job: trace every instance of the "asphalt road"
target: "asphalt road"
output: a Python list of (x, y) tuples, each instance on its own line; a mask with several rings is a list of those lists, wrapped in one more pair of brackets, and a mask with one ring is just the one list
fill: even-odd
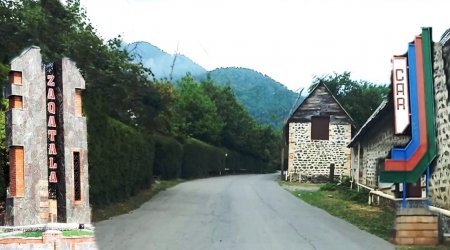
[(122, 215), (96, 224), (96, 235), (98, 247), (102, 250), (142, 250), (146, 249), (159, 250), (171, 249), (190, 250), (212, 250), (216, 249), (237, 250), (297, 250), (322, 249), (326, 250), (377, 249), (395, 249), (391, 244), (323, 211), (305, 203), (282, 188), (274, 180), (277, 175), (240, 175), (203, 179), (186, 182), (158, 194), (151, 200), (130, 214)]

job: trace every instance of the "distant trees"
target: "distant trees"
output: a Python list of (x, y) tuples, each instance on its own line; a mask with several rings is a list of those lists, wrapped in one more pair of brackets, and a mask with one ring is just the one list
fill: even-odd
[(387, 85), (377, 85), (364, 80), (356, 81), (351, 79), (351, 73), (346, 71), (340, 74), (336, 73), (328, 75), (320, 76), (316, 76), (313, 81), (313, 84), (309, 87), (309, 91), (311, 91), (317, 83), (321, 82), (325, 83), (332, 93), (350, 115), (353, 119), (358, 127), (362, 126), (379, 105), (389, 92)]
[(220, 144), (220, 135), (224, 125), (222, 118), (218, 114), (216, 105), (206, 93), (203, 87), (193, 80), (193, 78), (188, 74), (180, 80), (177, 89), (177, 101), (175, 104), (175, 109), (177, 113), (176, 117), (179, 117), (178, 123), (184, 135), (192, 137), (214, 144)]
[(209, 77), (200, 81), (195, 80), (188, 74), (180, 80), (176, 86), (168, 82), (158, 82), (155, 87), (160, 93), (162, 103), (164, 103), (164, 110), (160, 113), (156, 119), (161, 126), (157, 129), (162, 133), (170, 135), (181, 139), (191, 137), (196, 138), (214, 145), (224, 147), (241, 152), (246, 153), (266, 161), (276, 160), (279, 154), (279, 145), (281, 138), (281, 133), (275, 130), (270, 125), (261, 125), (254, 120), (245, 109), (237, 100), (232, 89), (228, 86), (219, 86)]
[(290, 109), (297, 98), (298, 94), (288, 89), (283, 85), (267, 76), (253, 70), (244, 68), (229, 67), (216, 69), (208, 73), (209, 77), (217, 84), (224, 86), (230, 86), (233, 90), (239, 101), (258, 123), (267, 124), (271, 125), (274, 129), (280, 129), (283, 125), (284, 120), (288, 117)]

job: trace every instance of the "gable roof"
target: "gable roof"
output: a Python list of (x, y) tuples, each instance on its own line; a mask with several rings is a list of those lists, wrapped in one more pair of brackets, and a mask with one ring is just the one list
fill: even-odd
[(316, 90), (321, 86), (323, 86), (327, 92), (338, 105), (341, 110), (345, 113), (350, 122), (352, 126), (356, 128), (356, 124), (352, 118), (340, 103), (332, 93), (325, 83), (321, 82), (319, 82), (302, 102), (298, 105), (298, 107), (294, 109), (294, 111), (289, 114), (289, 116), (284, 125), (285, 126), (288, 124), (292, 117), (296, 112), (300, 110), (307, 101), (307, 100), (311, 98)]

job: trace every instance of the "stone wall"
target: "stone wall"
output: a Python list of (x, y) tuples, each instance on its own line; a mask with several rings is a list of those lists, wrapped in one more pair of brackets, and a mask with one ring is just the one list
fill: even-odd
[[(410, 136), (398, 136), (394, 135), (394, 131), (393, 116), (392, 112), (388, 112), (388, 114), (384, 116), (373, 126), (376, 129), (372, 129), (361, 139), (360, 152), (359, 171), (356, 169), (354, 178), (358, 180), (359, 183), (371, 187), (378, 187), (378, 171), (384, 167), (384, 160), (388, 155), (393, 146), (403, 146), (410, 140)], [(358, 147), (356, 143), (355, 147)]]
[(448, 99), (450, 82), (450, 47), (447, 46), (442, 49), (441, 44), (434, 44), (434, 61), (433, 65), (435, 100), (435, 112), (436, 118), (435, 122), (436, 128), (437, 153), (437, 157), (432, 167), (433, 170), (430, 182), (430, 197), (432, 205), (446, 209), (450, 209), (450, 191), (449, 187), (450, 183), (450, 127), (449, 118), (450, 104)]
[(23, 196), (8, 195), (6, 202), (8, 219), (7, 224), (12, 225), (26, 225), (44, 223), (48, 222), (48, 203), (47, 192), (48, 188), (47, 175), (47, 141), (46, 94), (46, 86), (45, 75), (42, 64), (40, 49), (36, 47), (32, 47), (23, 52), (20, 56), (12, 60), (11, 65), (11, 70), (15, 71), (22, 72), (22, 84), (7, 84), (5, 97), (16, 96), (21, 96), (23, 99), (23, 107), (18, 109), (12, 109), (6, 112), (6, 147), (21, 146), (24, 150), (24, 181), (23, 179), (24, 192)]
[(289, 172), (294, 172), (299, 173), (303, 176), (329, 176), (330, 164), (335, 163), (335, 175), (350, 175), (350, 150), (347, 146), (351, 139), (351, 124), (330, 124), (329, 129), (329, 140), (311, 140), (311, 123), (293, 123), (289, 123), (289, 157), (288, 168)]
[[(90, 223), (91, 214), (89, 204), (88, 164), (87, 131), (86, 117), (81, 114), (76, 114), (75, 105), (75, 94), (77, 89), (80, 90), (85, 89), (85, 82), (74, 62), (65, 57), (62, 61), (63, 79), (64, 86), (63, 90), (64, 98), (64, 146), (66, 182), (67, 223), (81, 223), (85, 224)], [(80, 152), (81, 200), (75, 200), (74, 189), (74, 175), (73, 152)]]

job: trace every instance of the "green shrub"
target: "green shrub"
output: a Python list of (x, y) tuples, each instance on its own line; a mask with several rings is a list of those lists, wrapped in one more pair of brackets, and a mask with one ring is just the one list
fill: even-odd
[(238, 152), (224, 148), (222, 150), (226, 153), (225, 162), (225, 168), (227, 168), (229, 172), (233, 173), (237, 173), (239, 171), (240, 161), (240, 155)]
[(231, 172), (236, 173), (272, 173), (276, 171), (277, 165), (270, 162), (265, 162), (250, 155), (244, 154), (231, 150), (223, 149), (227, 153), (226, 162), (226, 166)]
[(205, 177), (209, 175), (216, 175), (225, 168), (225, 151), (219, 148), (217, 148), (195, 139), (188, 139), (184, 146), (184, 150), (182, 168), (182, 177), (189, 179), (194, 178)]
[(343, 176), (341, 181), (338, 185), (338, 188), (342, 190), (346, 190), (350, 189), (351, 183), (351, 178), (347, 176)]
[(363, 204), (368, 202), (369, 191), (365, 189), (360, 189), (359, 191), (354, 189), (348, 189), (345, 193), (346, 195), (344, 196), (348, 198), (347, 199)]
[(161, 135), (157, 134), (159, 135), (155, 135), (155, 153), (154, 172), (154, 176), (160, 176), (161, 178), (166, 180), (171, 179), (176, 179), (180, 177), (181, 173), (181, 169), (183, 158), (183, 146), (176, 139)]
[(153, 165), (154, 157), (154, 143), (151, 138), (116, 120), (108, 117), (88, 117), (89, 172), (90, 192), (90, 203), (95, 206), (101, 207), (114, 202), (125, 200), (139, 191), (150, 186), (152, 182)]
[(323, 184), (319, 189), (319, 190), (324, 191), (335, 191), (337, 189), (337, 185), (334, 183), (325, 183), (327, 184)]

